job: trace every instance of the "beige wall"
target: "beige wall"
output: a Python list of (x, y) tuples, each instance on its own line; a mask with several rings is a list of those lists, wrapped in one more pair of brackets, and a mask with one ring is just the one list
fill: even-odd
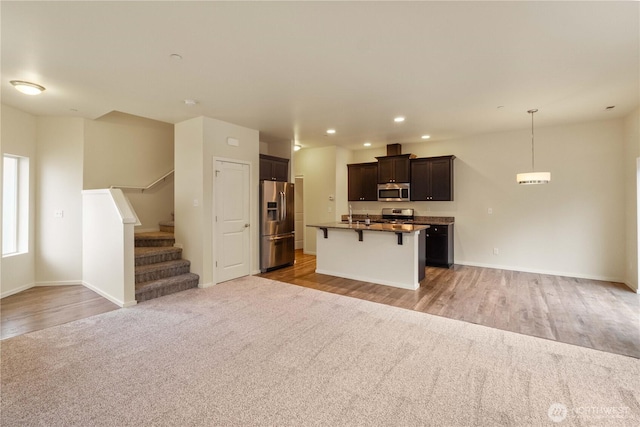
[[(304, 212), (306, 224), (316, 224), (336, 221), (339, 216), (338, 206), (344, 208), (348, 205), (344, 199), (338, 203), (336, 197), (337, 158), (338, 147), (332, 146), (312, 149), (303, 149), (294, 153), (294, 176), (303, 176), (304, 194)], [(316, 254), (316, 229), (306, 227), (304, 237), (304, 253)], [(329, 200), (331, 195), (335, 200)], [(343, 179), (345, 184), (347, 180)]]
[(640, 157), (640, 109), (637, 109), (624, 119), (624, 145), (625, 149), (624, 160), (625, 182), (626, 220), (625, 222), (626, 230), (626, 243), (625, 276), (627, 285), (637, 292), (639, 288), (638, 267), (639, 260), (638, 247), (639, 238), (638, 229), (638, 205), (640, 201), (638, 197), (638, 181), (640, 181), (638, 160)]
[[(554, 127), (537, 127), (535, 133), (537, 169), (551, 171), (552, 179), (549, 185), (517, 186), (514, 175), (530, 168), (530, 131), (522, 131), (490, 134), (447, 141), (403, 144), (403, 153), (413, 153), (421, 157), (455, 154), (455, 200), (450, 202), (408, 202), (400, 205), (414, 208), (417, 215), (452, 216), (456, 217), (455, 234), (455, 263), (574, 276), (624, 281), (625, 245), (625, 193), (623, 127), (622, 119)], [(380, 213), (381, 208), (397, 205), (377, 202), (351, 202), (356, 213)], [(353, 151), (352, 163), (375, 161), (375, 156), (386, 155), (383, 148)], [(332, 180), (332, 170), (326, 173), (305, 163), (299, 167), (307, 185), (307, 168), (326, 181)], [(493, 248), (498, 248), (499, 254), (493, 256)], [(490, 207), (494, 214), (487, 214)]]
[[(250, 164), (251, 198), (250, 210), (251, 224), (250, 230), (251, 264), (250, 269), (253, 274), (259, 272), (259, 234), (258, 211), (259, 177), (258, 173), (259, 161), (259, 135), (258, 131), (209, 118), (200, 117), (176, 124), (175, 129), (175, 148), (176, 188), (175, 192), (176, 220), (176, 242), (184, 245), (184, 256), (192, 262), (192, 272), (200, 275), (200, 286), (207, 286), (216, 283), (215, 261), (216, 257), (214, 238), (215, 197), (213, 185), (213, 169), (214, 159), (236, 160)], [(239, 139), (239, 147), (226, 144), (229, 137)], [(196, 199), (198, 206), (194, 206)]]
[[(85, 132), (83, 189), (93, 189), (108, 188), (112, 186), (123, 186), (146, 187), (172, 170), (174, 166), (174, 132), (172, 124), (157, 121), (113, 111), (97, 120), (87, 120)], [(152, 188), (144, 191), (123, 189), (135, 210), (142, 224), (135, 231), (158, 230), (160, 221), (170, 220), (174, 207), (174, 176), (169, 177)]]
[[(36, 181), (36, 117), (11, 107), (2, 105), (0, 110), (1, 122), (1, 150), (3, 154), (12, 154), (29, 158), (29, 223), (28, 230), (29, 234), (28, 247), (28, 253), (2, 258), (0, 292), (0, 296), (4, 297), (31, 287), (35, 284), (35, 255)], [(0, 183), (3, 177), (0, 173)]]
[[(37, 117), (37, 178), (36, 185), (37, 191), (36, 280), (37, 284), (80, 284), (82, 279), (82, 213), (83, 151), (85, 120), (80, 118)], [(53, 217), (56, 210), (63, 210), (63, 218)]]
[[(206, 283), (203, 276), (204, 267), (203, 248), (205, 237), (202, 232), (204, 216), (202, 211), (204, 163), (203, 156), (204, 148), (204, 134), (203, 116), (175, 124), (175, 144), (174, 148), (175, 156), (175, 234), (176, 244), (183, 246), (183, 258), (190, 260), (192, 272), (200, 275), (200, 284)], [(196, 200), (199, 206), (194, 206)]]

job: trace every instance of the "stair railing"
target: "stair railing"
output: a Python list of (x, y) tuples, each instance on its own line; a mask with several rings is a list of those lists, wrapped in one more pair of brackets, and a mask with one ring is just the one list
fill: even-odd
[(172, 170), (168, 172), (147, 186), (145, 187), (133, 186), (113, 185), (109, 188), (113, 189), (120, 188), (118, 189), (137, 190), (141, 190), (141, 192), (143, 192), (152, 188), (160, 183), (165, 181), (168, 177), (174, 174), (175, 170), (176, 169), (172, 169)]

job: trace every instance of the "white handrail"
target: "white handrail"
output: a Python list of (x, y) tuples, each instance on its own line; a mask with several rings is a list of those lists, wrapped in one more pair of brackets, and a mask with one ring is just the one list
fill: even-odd
[(134, 189), (141, 190), (142, 193), (146, 190), (150, 189), (159, 183), (164, 181), (167, 178), (174, 173), (175, 169), (173, 169), (167, 173), (149, 185), (145, 187), (133, 186), (128, 186), (114, 185), (109, 188), (113, 189), (117, 188), (122, 189)]

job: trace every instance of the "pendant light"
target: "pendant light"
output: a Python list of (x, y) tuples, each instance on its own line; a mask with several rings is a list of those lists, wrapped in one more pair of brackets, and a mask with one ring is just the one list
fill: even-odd
[(532, 172), (522, 173), (517, 174), (517, 183), (522, 185), (533, 184), (546, 184), (550, 182), (551, 176), (550, 172), (535, 172), (534, 153), (534, 134), (533, 115), (539, 110), (535, 109), (526, 111), (531, 115), (531, 142), (532, 164)]

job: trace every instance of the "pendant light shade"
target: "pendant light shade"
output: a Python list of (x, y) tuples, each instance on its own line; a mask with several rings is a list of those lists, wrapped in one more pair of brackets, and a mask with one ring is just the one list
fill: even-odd
[(521, 173), (517, 174), (517, 180), (518, 184), (526, 185), (527, 184), (544, 184), (549, 183), (550, 179), (551, 179), (550, 172), (531, 172), (527, 173)]
[(533, 114), (539, 110), (536, 109), (526, 111), (531, 115), (531, 140), (532, 172), (518, 173), (516, 178), (518, 184), (524, 185), (533, 184), (546, 184), (550, 182), (551, 176), (550, 172), (535, 172), (535, 165), (534, 160), (535, 156), (534, 151), (534, 131)]

